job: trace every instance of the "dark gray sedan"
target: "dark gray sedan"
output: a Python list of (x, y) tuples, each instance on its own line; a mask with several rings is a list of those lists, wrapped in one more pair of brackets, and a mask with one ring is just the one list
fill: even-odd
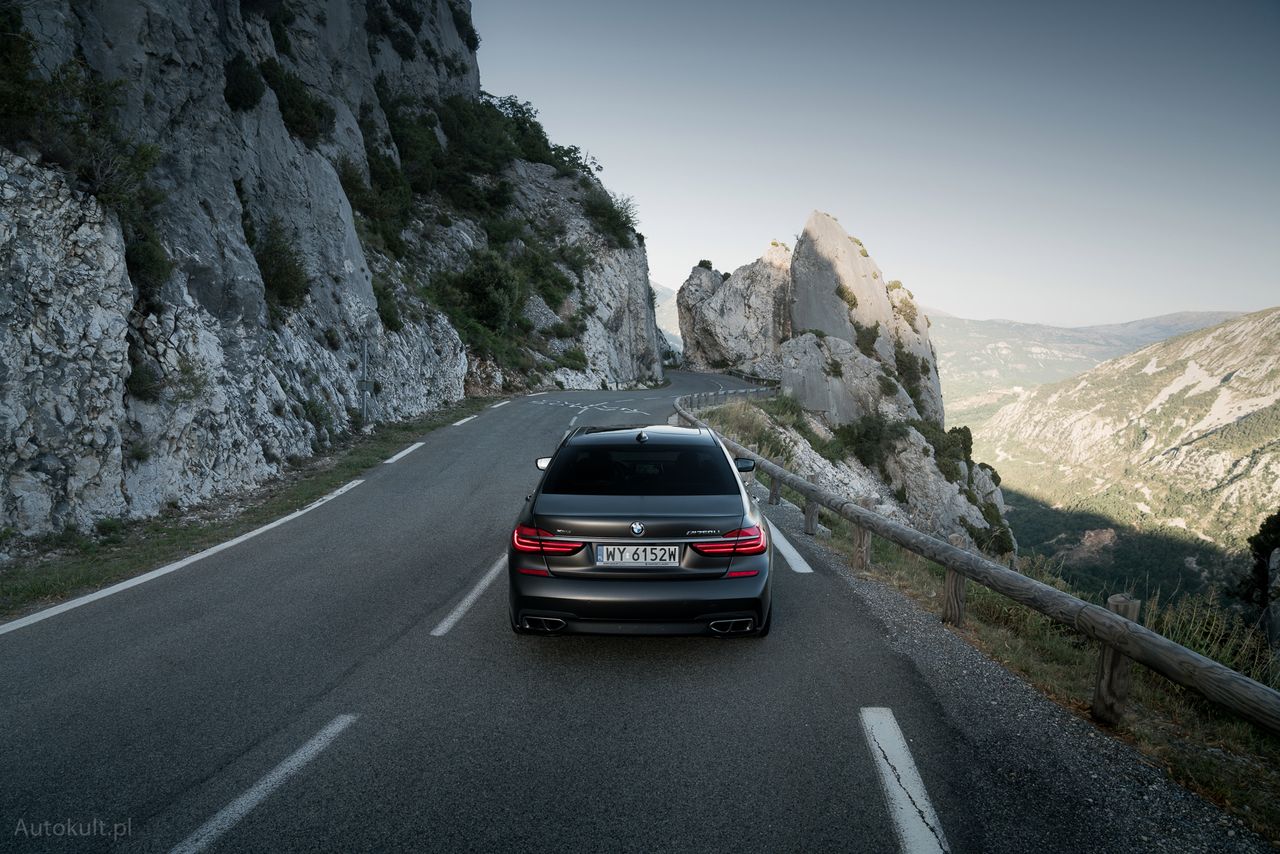
[(688, 634), (761, 637), (769, 632), (771, 615), (770, 588), (772, 552), (766, 522), (737, 475), (754, 469), (754, 461), (732, 458), (711, 431), (658, 425), (639, 427), (581, 427), (566, 436), (552, 457), (537, 460), (545, 475), (515, 524), (508, 548), (511, 626), (517, 633)]

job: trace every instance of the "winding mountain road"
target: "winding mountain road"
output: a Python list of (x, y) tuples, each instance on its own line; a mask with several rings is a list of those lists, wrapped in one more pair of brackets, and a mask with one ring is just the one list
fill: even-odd
[(0, 627), (0, 849), (190, 851), (526, 850), (657, 851), (993, 851), (1248, 850), (1261, 844), (1209, 805), (1174, 786), (1122, 745), (1044, 699), (896, 594), (849, 571), (819, 540), (801, 534), (795, 507), (767, 507), (773, 529), (788, 542), (775, 561), (773, 632), (766, 639), (519, 637), (508, 629), (503, 557), (511, 523), (540, 474), (533, 465), (572, 425), (666, 421), (675, 395), (743, 384), (725, 377), (675, 373), (668, 389), (556, 393), (518, 398), (428, 434), (333, 498), (242, 542), (126, 589), (38, 620)]

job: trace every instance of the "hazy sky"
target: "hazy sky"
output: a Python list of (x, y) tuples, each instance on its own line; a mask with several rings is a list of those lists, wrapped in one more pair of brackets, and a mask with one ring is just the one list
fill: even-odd
[(579, 145), (600, 159), (607, 187), (635, 198), (655, 281), (677, 288), (701, 257), (728, 271), (758, 257), (772, 238), (792, 242), (812, 209), (828, 210), (867, 247), (888, 278), (902, 279), (924, 304), (969, 318), (999, 317), (1067, 325), (1120, 321), (1179, 310), (1254, 309), (1280, 304), (1280, 3), (975, 3), (697, 2), (582, 0), (473, 0), (483, 88), (533, 101), (553, 141)]

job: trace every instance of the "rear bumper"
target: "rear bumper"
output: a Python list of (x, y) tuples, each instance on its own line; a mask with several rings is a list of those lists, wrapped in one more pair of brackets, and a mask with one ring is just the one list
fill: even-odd
[(753, 628), (761, 626), (770, 610), (770, 572), (751, 577), (692, 580), (633, 580), (577, 579), (523, 575), (509, 569), (510, 604), (512, 620), (522, 626), (526, 617), (552, 617), (564, 620), (563, 633), (636, 635), (641, 634), (679, 635), (684, 634), (717, 634), (709, 625), (714, 621), (730, 619), (751, 619)]

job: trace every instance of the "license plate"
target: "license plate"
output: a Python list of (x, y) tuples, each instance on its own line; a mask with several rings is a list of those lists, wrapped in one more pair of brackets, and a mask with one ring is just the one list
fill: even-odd
[(679, 546), (674, 544), (655, 544), (629, 545), (597, 545), (596, 550), (596, 563), (603, 565), (679, 565)]

